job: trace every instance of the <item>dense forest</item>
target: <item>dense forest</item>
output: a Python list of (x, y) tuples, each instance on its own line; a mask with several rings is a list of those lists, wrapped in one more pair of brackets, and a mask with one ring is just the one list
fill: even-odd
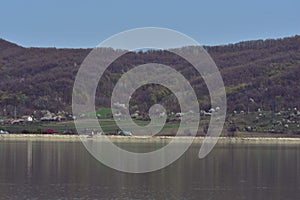
[[(221, 46), (206, 46), (205, 48), (214, 60), (219, 68), (226, 87), (228, 106), (228, 111), (255, 110), (259, 109), (277, 111), (296, 107), (300, 108), (300, 36), (288, 38), (250, 41)], [(72, 89), (76, 74), (84, 59), (92, 49), (67, 49), (45, 48), (25, 48), (0, 39), (0, 115), (12, 116), (16, 106), (19, 114), (31, 114), (37, 110), (48, 110), (52, 112), (65, 111), (71, 112)], [(173, 67), (181, 72), (190, 82), (197, 94), (201, 109), (206, 110), (210, 109), (210, 101), (205, 83), (199, 74), (183, 59), (167, 51), (152, 51), (131, 52), (124, 55), (111, 64), (99, 83), (96, 99), (97, 107), (110, 107), (110, 94), (121, 74), (138, 65), (151, 62), (158, 62)], [(146, 112), (149, 107), (155, 103), (164, 102), (168, 111), (179, 111), (177, 100), (167, 88), (157, 85), (147, 85), (138, 89), (130, 102), (132, 111), (137, 110)], [(113, 51), (111, 48), (106, 51)]]

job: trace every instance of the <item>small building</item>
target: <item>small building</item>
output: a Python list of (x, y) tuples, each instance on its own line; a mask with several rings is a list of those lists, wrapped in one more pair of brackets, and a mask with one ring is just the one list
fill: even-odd
[(183, 117), (184, 115), (184, 113), (178, 112), (180, 113), (176, 113), (175, 116), (176, 117)]
[(32, 122), (33, 120), (32, 116), (26, 115), (24, 116), (22, 116), (21, 119), (25, 121), (23, 122)]

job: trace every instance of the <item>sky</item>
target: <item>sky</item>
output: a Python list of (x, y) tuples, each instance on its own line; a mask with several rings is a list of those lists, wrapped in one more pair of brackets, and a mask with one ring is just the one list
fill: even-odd
[(193, 38), (203, 45), (218, 45), (250, 40), (287, 37), (289, 36), (300, 35), (300, 0), (218, 0), (192, 1), (160, 0), (122, 0), (118, 1), (114, 0), (99, 1), (93, 0), (80, 1), (74, 0), (27, 0), (25, 1), (7, 0), (0, 3), (0, 38), (13, 42), (26, 47), (46, 47), (69, 48), (84, 48), (97, 46), (100, 42), (113, 35), (129, 29), (143, 27), (160, 27), (172, 29), (179, 31)]

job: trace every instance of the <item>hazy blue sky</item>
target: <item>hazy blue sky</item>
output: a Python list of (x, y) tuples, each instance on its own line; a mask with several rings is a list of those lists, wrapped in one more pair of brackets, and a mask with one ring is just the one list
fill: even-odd
[(73, 0), (69, 1), (59, 0), (29, 0), (23, 1), (7, 0), (1, 2), (0, 21), (0, 38), (1, 38), (26, 46), (73, 47), (93, 47), (103, 40), (112, 35), (125, 30), (133, 28), (148, 26), (162, 27), (174, 29), (184, 33), (196, 39), (200, 44), (209, 45), (224, 44), (247, 40), (284, 37), (300, 34), (300, 0), (284, 0), (280, 1), (276, 0), (222, 0), (218, 1), (214, 0), (197, 1), (137, 0), (120, 0), (94, 1), (90, 0), (82, 1)]

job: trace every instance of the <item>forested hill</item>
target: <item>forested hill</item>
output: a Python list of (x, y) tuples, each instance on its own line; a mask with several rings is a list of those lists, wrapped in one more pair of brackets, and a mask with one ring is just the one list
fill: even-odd
[[(205, 47), (220, 69), (226, 88), (228, 99), (228, 107), (229, 111), (261, 108), (267, 110), (277, 110), (295, 107), (300, 108), (300, 36), (274, 40), (261, 40), (244, 42), (222, 46)], [(30, 114), (35, 110), (49, 110), (53, 112), (64, 110), (70, 111), (73, 82), (80, 65), (91, 49), (67, 49), (45, 48), (24, 48), (15, 44), (0, 39), (0, 115), (11, 115), (14, 107), (17, 106), (19, 111)], [(137, 65), (154, 61), (169, 65), (181, 71), (190, 81), (197, 93), (202, 109), (209, 109), (209, 99), (206, 87), (199, 74), (195, 74), (194, 70), (183, 60), (165, 51), (149, 51), (145, 52), (128, 53), (114, 62), (100, 83), (96, 99), (100, 106), (110, 106), (109, 95), (115, 83), (123, 72)], [(145, 110), (154, 103), (161, 101), (169, 102), (169, 109), (176, 111), (178, 107), (175, 100), (170, 91), (165, 88), (155, 85), (140, 88), (136, 93), (131, 103), (134, 109)]]

